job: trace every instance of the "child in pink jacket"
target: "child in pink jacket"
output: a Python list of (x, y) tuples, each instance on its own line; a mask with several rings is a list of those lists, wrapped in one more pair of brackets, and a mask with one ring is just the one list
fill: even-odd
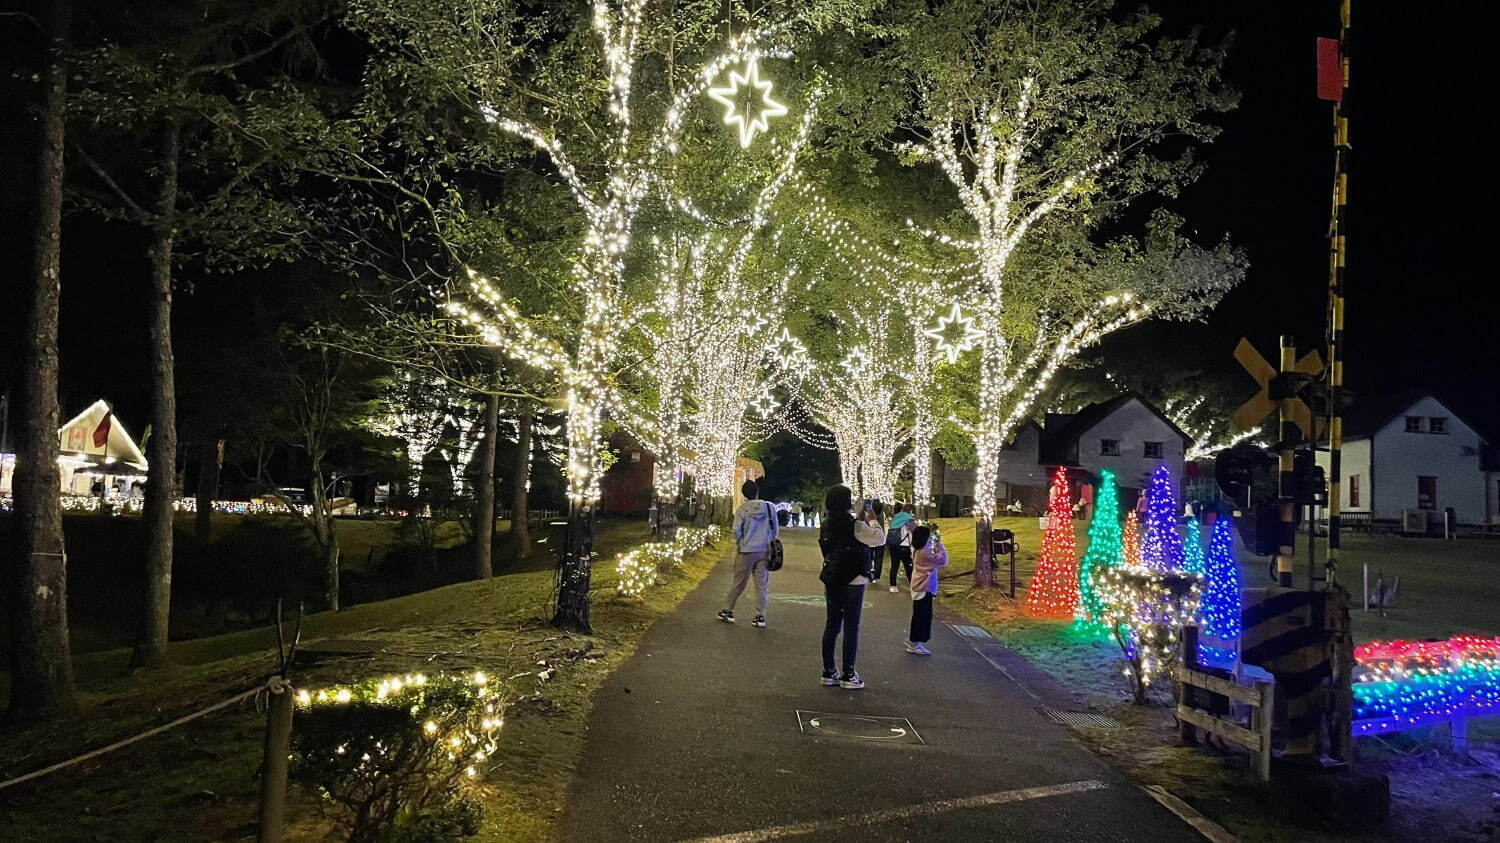
[(917, 526), (912, 530), (911, 543), (914, 555), (914, 563), (910, 583), (913, 601), (913, 608), (909, 639), (906, 645), (906, 652), (925, 656), (932, 654), (925, 644), (930, 640), (934, 600), (938, 585), (937, 571), (948, 564), (947, 554), (939, 536), (933, 534), (928, 526)]

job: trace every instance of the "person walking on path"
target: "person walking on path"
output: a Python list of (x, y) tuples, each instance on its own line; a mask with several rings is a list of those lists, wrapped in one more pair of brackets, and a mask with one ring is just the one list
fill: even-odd
[[(824, 686), (838, 686), (845, 689), (860, 689), (865, 685), (856, 670), (860, 619), (866, 585), (871, 581), (865, 549), (884, 546), (884, 532), (874, 520), (873, 507), (863, 509), (857, 520), (852, 513), (852, 493), (848, 486), (836, 485), (828, 490), (819, 538), (824, 564), (820, 577), (825, 586), (826, 622), (822, 640), (823, 673), (820, 680)], [(840, 631), (843, 635), (842, 672), (836, 668), (834, 654)]]
[(906, 652), (923, 656), (932, 654), (925, 644), (931, 639), (933, 607), (938, 584), (937, 570), (947, 565), (947, 554), (939, 536), (934, 534), (928, 526), (917, 526), (910, 531), (911, 548), (915, 548), (915, 562), (913, 572), (910, 578), (912, 599), (912, 616)]
[[(890, 589), (891, 593), (898, 593), (898, 568), (904, 568), (908, 581), (911, 581), (913, 568), (912, 551), (912, 530), (915, 519), (911, 513), (904, 511), (904, 505), (898, 502), (895, 506), (895, 513), (888, 524), (886, 544), (891, 556)], [(877, 583), (879, 575), (877, 571)]]
[(779, 537), (779, 526), (775, 505), (758, 499), (759, 489), (753, 481), (745, 481), (741, 490), (745, 500), (734, 515), (733, 534), (737, 544), (736, 565), (725, 608), (718, 613), (719, 620), (729, 623), (735, 623), (734, 606), (753, 575), (757, 588), (757, 613), (752, 624), (757, 628), (766, 628), (765, 612), (768, 603), (770, 573), (768, 567), (771, 543)]

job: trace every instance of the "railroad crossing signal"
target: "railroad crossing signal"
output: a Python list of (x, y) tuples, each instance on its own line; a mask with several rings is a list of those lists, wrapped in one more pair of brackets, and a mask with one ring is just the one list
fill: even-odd
[(1303, 399), (1295, 396), (1300, 385), (1321, 374), (1324, 364), (1317, 350), (1310, 351), (1295, 363), (1291, 372), (1279, 373), (1275, 367), (1268, 363), (1247, 339), (1242, 338), (1234, 352), (1234, 357), (1259, 385), (1258, 393), (1236, 410), (1232, 417), (1235, 427), (1243, 432), (1257, 428), (1266, 417), (1277, 411), (1281, 399), (1290, 398), (1290, 420), (1301, 430), (1305, 438), (1314, 438), (1318, 433), (1316, 422), (1311, 409)]

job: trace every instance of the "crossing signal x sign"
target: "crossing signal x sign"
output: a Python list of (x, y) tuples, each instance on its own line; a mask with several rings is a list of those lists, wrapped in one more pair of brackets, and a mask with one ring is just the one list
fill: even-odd
[(1233, 423), (1241, 432), (1257, 428), (1265, 418), (1278, 410), (1280, 399), (1290, 399), (1289, 415), (1292, 422), (1301, 430), (1304, 438), (1315, 438), (1319, 433), (1312, 410), (1297, 394), (1323, 371), (1324, 364), (1317, 350), (1310, 351), (1295, 363), (1291, 372), (1282, 373), (1265, 360), (1247, 339), (1242, 338), (1234, 352), (1234, 357), (1259, 385), (1258, 393), (1242, 405), (1232, 416)]

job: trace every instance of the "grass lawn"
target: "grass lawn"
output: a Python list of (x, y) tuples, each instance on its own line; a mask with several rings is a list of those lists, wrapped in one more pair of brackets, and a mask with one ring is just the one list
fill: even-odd
[[(308, 688), (390, 673), (482, 670), (501, 679), (511, 701), (499, 751), (484, 780), (486, 816), (482, 840), (527, 841), (548, 839), (582, 743), (593, 688), (632, 651), (644, 631), (693, 587), (723, 554), (724, 543), (693, 556), (640, 601), (614, 597), (613, 554), (646, 538), (643, 522), (603, 521), (594, 578), (593, 637), (564, 634), (545, 624), (554, 573), (547, 553), (535, 553), (527, 565), (484, 582), (470, 582), (306, 618), (302, 638), (354, 638), (378, 642), (381, 654), (368, 658), (324, 660), (293, 672), (293, 683)], [(231, 839), (254, 835), (256, 781), (264, 719), (248, 702), (86, 764), (7, 791), (0, 805), (0, 822), (6, 840), (121, 839), (182, 840)], [(259, 684), (273, 665), (274, 633), (262, 629), (171, 644), (172, 667), (125, 675), (123, 649), (78, 657), (81, 713), (0, 740), (0, 778), (34, 769), (170, 720)], [(311, 793), (298, 793), (288, 811), (292, 839), (320, 839), (328, 836)], [(548, 679), (538, 678), (543, 665), (557, 669)]]
[[(1382, 535), (1351, 534), (1343, 537), (1340, 561), (1340, 579), (1353, 596), (1352, 620), (1355, 640), (1447, 638), (1460, 633), (1500, 635), (1500, 541), (1477, 539), (1440, 540)], [(1378, 572), (1383, 572), (1387, 585), (1401, 577), (1400, 594), (1383, 619), (1377, 612), (1362, 612), (1359, 607), (1363, 568), (1369, 566), (1372, 587)], [(1267, 581), (1265, 559), (1256, 556), (1246, 572), (1246, 584), (1259, 585)], [(1305, 556), (1296, 574), (1305, 578)], [(1325, 551), (1320, 542), (1319, 560)], [(1305, 552), (1305, 545), (1297, 547), (1298, 553)]]

